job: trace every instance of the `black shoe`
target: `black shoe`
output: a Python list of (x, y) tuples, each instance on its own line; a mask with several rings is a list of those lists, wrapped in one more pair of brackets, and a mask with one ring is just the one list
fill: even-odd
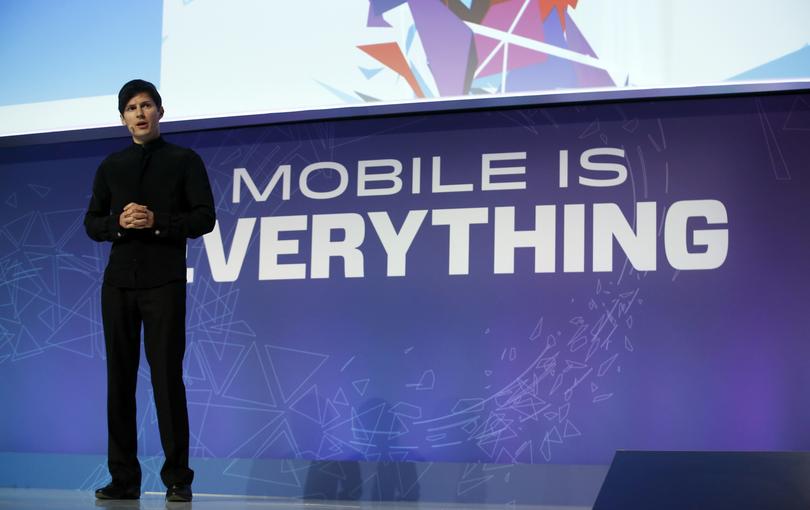
[(192, 494), (191, 485), (185, 484), (173, 484), (167, 491), (166, 496), (166, 500), (170, 502), (190, 502), (192, 499)]
[(136, 500), (140, 498), (140, 486), (124, 486), (111, 483), (101, 488), (100, 488), (95, 491), (95, 498), (103, 500)]

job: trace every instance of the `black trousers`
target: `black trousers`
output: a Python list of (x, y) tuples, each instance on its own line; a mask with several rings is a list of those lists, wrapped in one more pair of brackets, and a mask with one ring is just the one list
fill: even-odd
[(150, 370), (161, 441), (166, 458), (160, 476), (167, 487), (176, 484), (191, 484), (194, 472), (188, 467), (189, 447), (189, 430), (187, 405), (182, 366), (185, 349), (185, 328), (186, 284), (180, 281), (149, 289), (127, 289), (103, 284), (101, 296), (102, 314), (107, 360), (108, 467), (114, 483), (129, 486), (141, 484), (141, 471), (137, 456), (136, 387), (140, 353), (140, 333), (143, 325), (145, 351)]

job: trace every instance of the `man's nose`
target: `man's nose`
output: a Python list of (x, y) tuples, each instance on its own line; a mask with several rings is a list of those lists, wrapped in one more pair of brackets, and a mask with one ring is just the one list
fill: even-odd
[(144, 112), (143, 108), (139, 107), (138, 107), (137, 111), (137, 115), (138, 117), (142, 117), (144, 116)]

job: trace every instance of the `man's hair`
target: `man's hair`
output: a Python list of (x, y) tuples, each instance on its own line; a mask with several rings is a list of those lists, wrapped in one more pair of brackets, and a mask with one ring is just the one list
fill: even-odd
[(162, 99), (155, 86), (150, 82), (140, 79), (134, 79), (124, 84), (118, 94), (118, 109), (120, 114), (122, 115), (127, 104), (133, 97), (141, 93), (146, 93), (152, 98), (158, 109), (162, 107)]

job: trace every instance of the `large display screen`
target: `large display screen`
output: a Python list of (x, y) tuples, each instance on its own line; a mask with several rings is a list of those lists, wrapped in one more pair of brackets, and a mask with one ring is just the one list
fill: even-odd
[[(486, 109), (245, 127), (167, 135), (169, 141), (195, 149), (205, 161), (217, 203), (217, 229), (188, 245), (188, 334), (185, 370), (195, 457), (396, 460), (503, 463), (608, 464), (615, 449), (688, 450), (810, 450), (810, 410), (806, 404), (810, 290), (810, 216), (805, 212), (810, 194), (810, 97), (804, 92)], [(105, 453), (105, 368), (98, 292), (109, 246), (89, 241), (81, 224), (95, 170), (106, 155), (131, 143), (123, 139), (2, 149), (0, 153), (0, 407), (0, 451)], [(140, 454), (161, 453), (145, 358), (139, 382)]]
[(33, 1), (0, 3), (0, 137), (118, 125), (116, 94), (123, 83), (137, 77), (154, 82), (166, 100), (165, 121), (234, 116), (380, 102), (410, 102), (428, 98), (512, 94), (564, 89), (679, 86), (745, 80), (799, 79), (808, 77), (810, 5), (803, 0), (782, 0), (767, 9), (733, 0), (658, 2), (579, 0), (309, 0), (305, 2), (158, 0), (140, 1), (136, 6), (124, 0), (83, 0), (76, 2)]

